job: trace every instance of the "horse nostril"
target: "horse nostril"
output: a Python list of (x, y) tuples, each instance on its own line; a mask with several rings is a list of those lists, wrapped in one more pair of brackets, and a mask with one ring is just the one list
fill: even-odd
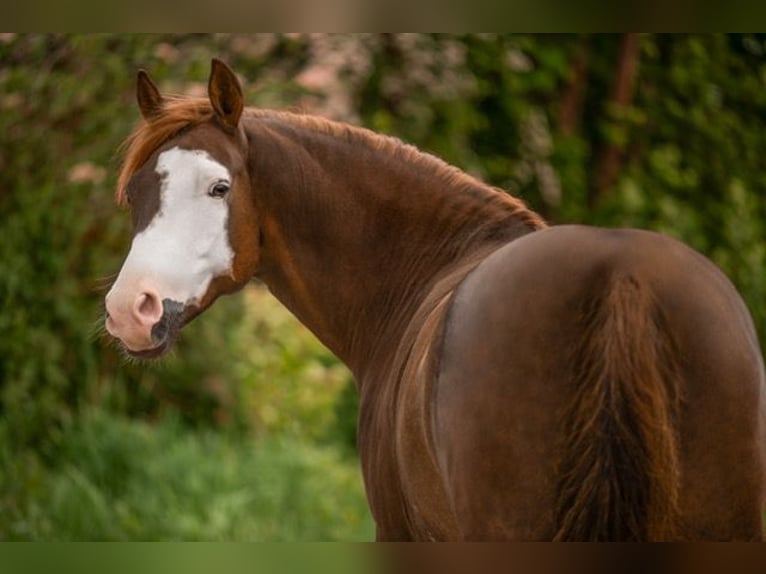
[(151, 325), (155, 323), (161, 318), (163, 311), (161, 302), (159, 296), (151, 292), (144, 292), (137, 297), (134, 309), (137, 317), (143, 324)]

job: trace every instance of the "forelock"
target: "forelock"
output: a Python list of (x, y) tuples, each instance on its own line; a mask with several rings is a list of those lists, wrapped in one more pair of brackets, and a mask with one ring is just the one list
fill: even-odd
[(161, 113), (149, 120), (143, 120), (126, 139), (121, 146), (123, 153), (123, 159), (116, 190), (116, 200), (118, 204), (124, 206), (127, 201), (127, 189), (130, 179), (160, 146), (189, 127), (200, 124), (212, 118), (214, 113), (208, 98), (195, 98), (180, 96), (166, 96)]

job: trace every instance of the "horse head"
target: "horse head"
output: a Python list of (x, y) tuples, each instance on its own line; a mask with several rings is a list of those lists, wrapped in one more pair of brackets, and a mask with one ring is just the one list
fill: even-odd
[(170, 348), (180, 328), (211, 305), (219, 295), (240, 289), (256, 271), (259, 252), (259, 234), (247, 164), (247, 142), (240, 121), (244, 106), (241, 86), (233, 72), (222, 62), (213, 59), (206, 99), (164, 97), (145, 71), (138, 71), (137, 101), (144, 120), (128, 141), (126, 158), (118, 187), (118, 200), (130, 206), (133, 228), (132, 244), (117, 278), (106, 298), (106, 327), (109, 333), (121, 341), (127, 352), (136, 357), (155, 357)]

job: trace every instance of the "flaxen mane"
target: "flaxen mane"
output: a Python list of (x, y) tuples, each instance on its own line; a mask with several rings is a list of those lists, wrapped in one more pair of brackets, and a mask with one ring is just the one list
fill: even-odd
[[(264, 120), (275, 120), (345, 139), (359, 145), (379, 151), (403, 162), (414, 163), (422, 173), (432, 175), (435, 181), (447, 188), (477, 196), (520, 218), (523, 223), (534, 229), (545, 228), (546, 224), (540, 216), (527, 208), (524, 202), (500, 190), (487, 185), (457, 168), (396, 138), (378, 134), (367, 129), (332, 121), (312, 115), (289, 112), (247, 108), (243, 117)], [(118, 204), (125, 205), (127, 201), (127, 186), (131, 177), (147, 160), (158, 147), (185, 129), (205, 122), (211, 119), (214, 113), (208, 99), (177, 96), (165, 97), (162, 113), (148, 121), (142, 121), (123, 143), (124, 158), (118, 179), (116, 198)]]

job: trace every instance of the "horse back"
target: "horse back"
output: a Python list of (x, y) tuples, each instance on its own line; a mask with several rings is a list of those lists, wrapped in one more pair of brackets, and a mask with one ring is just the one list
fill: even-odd
[[(764, 496), (765, 424), (764, 373), (758, 342), (749, 314), (733, 286), (711, 262), (675, 240), (649, 232), (564, 226), (532, 233), (494, 252), (460, 284), (446, 313), (433, 386), (429, 396), (433, 451), (445, 496), (463, 538), (550, 539), (558, 536), (584, 538), (752, 539), (760, 537)], [(640, 530), (658, 480), (665, 480), (669, 516), (663, 530)], [(568, 508), (579, 505), (585, 509), (577, 519), (584, 528), (568, 530), (562, 524)], [(610, 474), (600, 466), (604, 457), (614, 461), (612, 483), (603, 489), (596, 477)], [(579, 466), (587, 469), (583, 475), (567, 485), (561, 475)], [(645, 474), (646, 488), (632, 485), (631, 464)], [(674, 462), (667, 470), (651, 449), (665, 449)], [(655, 461), (655, 469), (639, 468), (643, 459)], [(660, 425), (661, 442), (648, 440)], [(655, 416), (658, 405), (668, 408), (661, 419)], [(651, 315), (650, 328), (638, 318)], [(621, 338), (631, 343), (620, 350)], [(604, 506), (595, 513), (585, 507)], [(586, 428), (575, 440), (572, 433)]]

